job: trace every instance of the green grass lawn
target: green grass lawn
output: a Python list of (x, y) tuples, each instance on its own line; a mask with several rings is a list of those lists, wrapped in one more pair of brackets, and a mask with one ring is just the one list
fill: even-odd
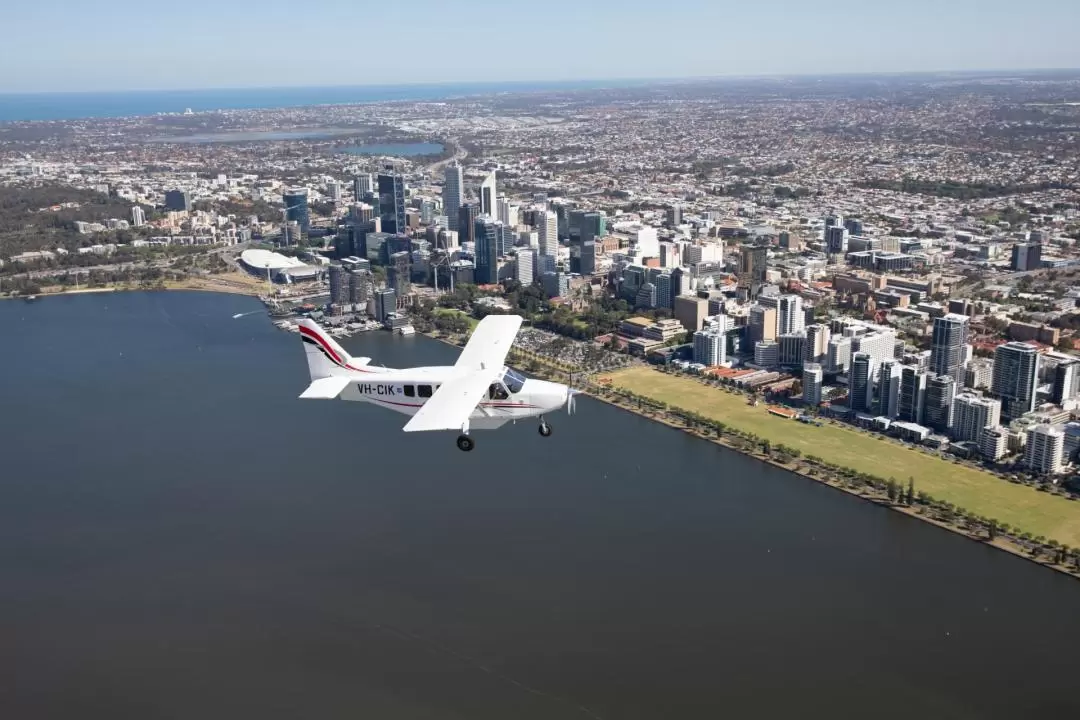
[(706, 386), (692, 378), (668, 375), (647, 367), (635, 367), (606, 375), (614, 386), (719, 420), (732, 427), (792, 447), (830, 462), (884, 478), (892, 477), (905, 486), (909, 477), (914, 477), (917, 490), (925, 491), (937, 499), (950, 502), (969, 511), (1072, 546), (1080, 546), (1080, 503), (1004, 480), (985, 472), (929, 455), (878, 436), (835, 425), (813, 426), (768, 415), (764, 404), (750, 407), (744, 397)]
[(435, 308), (434, 313), (437, 315), (458, 315), (464, 318), (469, 324), (470, 331), (474, 329), (479, 321), (463, 311), (451, 308)]

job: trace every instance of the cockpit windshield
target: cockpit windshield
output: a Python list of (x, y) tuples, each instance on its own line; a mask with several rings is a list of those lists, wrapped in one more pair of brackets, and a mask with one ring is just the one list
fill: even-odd
[(522, 390), (525, 380), (525, 378), (511, 368), (507, 368), (503, 376), (503, 381), (512, 394), (517, 394)]

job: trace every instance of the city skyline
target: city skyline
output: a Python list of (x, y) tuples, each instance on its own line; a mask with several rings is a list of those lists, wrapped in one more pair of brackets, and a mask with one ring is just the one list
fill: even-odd
[[(381, 67), (362, 55), (345, 54), (323, 65), (281, 64), (279, 42), (236, 42), (239, 27), (247, 38), (278, 37), (286, 27), (299, 41), (325, 32), (327, 17), (342, 27), (359, 21), (377, 37), (386, 33), (447, 34), (481, 32), (511, 40), (520, 32), (516, 17), (532, 8), (514, 0), (499, 4), (497, 14), (488, 0), (475, 0), (450, 17), (429, 0), (402, 6), (356, 7), (339, 0), (317, 0), (298, 13), (292, 4), (281, 2), (227, 6), (192, 0), (181, 15), (122, 0), (103, 7), (57, 0), (11, 8), (5, 18), (10, 33), (0, 54), (1, 93), (353, 86), (490, 82), (553, 82), (591, 80), (650, 80), (747, 76), (1019, 70), (1080, 67), (1080, 50), (1068, 35), (1080, 18), (1080, 7), (1062, 0), (1038, 0), (1021, 6), (1001, 1), (943, 5), (918, 0), (901, 8), (873, 7), (837, 0), (813, 8), (788, 0), (761, 7), (679, 0), (664, 7), (672, 24), (723, 30), (721, 43), (689, 40), (655, 53), (637, 51), (657, 44), (655, 5), (640, 2), (586, 5), (558, 0), (547, 9), (560, 20), (557, 44), (574, 52), (546, 53), (542, 65), (529, 53), (506, 55), (484, 72), (465, 54), (445, 54), (435, 66), (425, 54), (401, 54), (390, 67)], [(88, 38), (109, 36), (138, 18), (147, 26), (161, 25), (163, 32), (126, 34), (120, 42), (86, 43)], [(798, 52), (761, 52), (761, 30), (776, 48), (798, 48)], [(843, 43), (823, 42), (831, 32), (844, 39)], [(1038, 37), (1038, 42), (1017, 42), (1017, 38)], [(912, 38), (918, 38), (919, 51), (912, 53)]]

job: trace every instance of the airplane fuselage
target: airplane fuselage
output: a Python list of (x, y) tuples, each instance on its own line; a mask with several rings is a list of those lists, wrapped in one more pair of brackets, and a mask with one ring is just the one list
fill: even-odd
[[(350, 372), (349, 377), (355, 381), (348, 385), (339, 397), (344, 400), (365, 402), (406, 415), (414, 415), (434, 393), (444, 381), (462, 375), (462, 369), (454, 366), (440, 366), (399, 369), (369, 367), (366, 372)], [(503, 380), (492, 385), (487, 395), (470, 415), (469, 424), (472, 429), (495, 429), (508, 422), (536, 417), (555, 411), (565, 405), (567, 396), (564, 386), (540, 380), (524, 378), (504, 367)]]

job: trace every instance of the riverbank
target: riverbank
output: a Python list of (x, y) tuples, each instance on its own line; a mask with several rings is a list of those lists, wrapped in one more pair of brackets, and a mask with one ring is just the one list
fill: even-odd
[[(513, 348), (508, 359), (520, 369), (544, 379), (566, 383), (572, 378), (575, 389), (599, 401), (652, 420), (723, 447), (877, 505), (950, 531), (970, 540), (1011, 554), (1055, 571), (1080, 579), (1080, 554), (1068, 555), (1060, 547), (1023, 536), (1028, 530), (1019, 525), (1010, 533), (1010, 525), (966, 514), (963, 509), (931, 497), (921, 488), (918, 496), (906, 497), (904, 493), (906, 478), (900, 478), (892, 489), (874, 483), (867, 473), (841, 471), (826, 458), (819, 458), (782, 445), (767, 449), (734, 434), (724, 434), (678, 414), (681, 408), (644, 404), (629, 395), (620, 395), (611, 380), (620, 373), (641, 372), (661, 373), (653, 368), (641, 367), (602, 375), (597, 382), (588, 376), (537, 354)], [(1016, 491), (1028, 491), (1037, 499), (1046, 494), (987, 475), (985, 479)], [(466, 337), (425, 333), (429, 337), (460, 348)], [(926, 457), (951, 472), (958, 469), (948, 461)], [(1054, 498), (1068, 505), (1070, 512), (1080, 513), (1080, 504), (1061, 498)], [(880, 452), (865, 458), (880, 472)], [(775, 422), (791, 423), (784, 430), (794, 430), (795, 421), (776, 418)], [(829, 450), (818, 443), (810, 446), (817, 452)], [(785, 433), (785, 442), (794, 441)]]
[[(38, 299), (50, 296), (57, 296), (116, 292), (182, 290), (208, 292), (252, 296), (258, 296), (265, 293), (266, 287), (265, 282), (247, 274), (238, 272), (219, 275), (212, 275), (187, 278), (183, 280), (168, 280), (150, 284), (142, 283), (112, 283), (99, 287), (84, 287), (76, 288), (58, 285), (43, 287), (33, 295)], [(0, 295), (0, 299), (20, 300), (27, 297), (20, 295)]]

